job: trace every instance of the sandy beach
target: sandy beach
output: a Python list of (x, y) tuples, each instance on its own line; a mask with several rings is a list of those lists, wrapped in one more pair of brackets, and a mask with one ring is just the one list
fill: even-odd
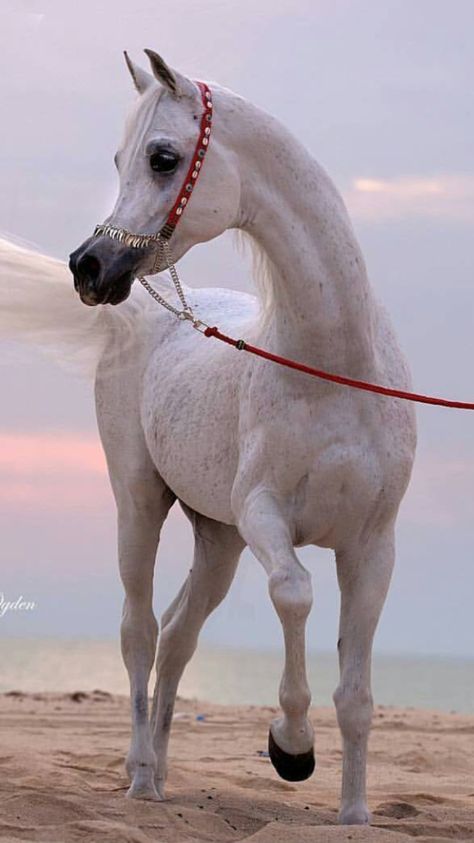
[(316, 729), (317, 771), (309, 781), (296, 785), (279, 780), (265, 754), (268, 724), (275, 709), (260, 707), (227, 707), (178, 699), (171, 743), (168, 801), (160, 804), (125, 800), (127, 785), (123, 761), (129, 738), (128, 699), (98, 691), (90, 694), (26, 694), (11, 692), (0, 696), (1, 729), (0, 748), (0, 841), (43, 841), (47, 843), (82, 841), (125, 843), (196, 843), (200, 841), (250, 841), (260, 843), (317, 843), (321, 841), (390, 841), (398, 843), (416, 838), (419, 843), (474, 840), (474, 716), (378, 707), (371, 739), (369, 775), (369, 803), (374, 816), (372, 828), (341, 827), (336, 824), (341, 758), (340, 742), (333, 709), (317, 709), (311, 714)]

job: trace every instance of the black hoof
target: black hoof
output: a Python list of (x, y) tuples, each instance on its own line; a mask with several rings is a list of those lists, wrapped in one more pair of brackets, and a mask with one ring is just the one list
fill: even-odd
[(294, 755), (285, 752), (276, 743), (270, 729), (269, 734), (268, 748), (271, 761), (274, 767), (281, 778), (287, 781), (302, 781), (308, 779), (314, 771), (315, 767), (315, 761), (314, 750), (312, 747), (308, 752)]

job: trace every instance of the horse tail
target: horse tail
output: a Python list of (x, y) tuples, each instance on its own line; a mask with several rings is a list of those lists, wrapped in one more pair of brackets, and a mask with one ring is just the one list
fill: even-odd
[(72, 277), (65, 263), (34, 251), (7, 240), (0, 238), (0, 340), (11, 340), (27, 343), (38, 347), (61, 364), (85, 376), (93, 376), (98, 362), (104, 351), (112, 324), (129, 333), (135, 328), (137, 313), (144, 308), (131, 303), (115, 308), (108, 306), (88, 307), (82, 303), (74, 289)]

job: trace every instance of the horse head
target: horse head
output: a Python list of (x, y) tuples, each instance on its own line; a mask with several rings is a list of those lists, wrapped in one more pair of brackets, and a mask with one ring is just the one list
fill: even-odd
[[(139, 234), (138, 241), (143, 241), (143, 235), (153, 237), (161, 230), (178, 195), (193, 161), (203, 110), (203, 102), (199, 86), (187, 77), (168, 67), (160, 56), (147, 49), (152, 75), (136, 65), (124, 54), (138, 95), (126, 122), (124, 136), (114, 159), (119, 175), (119, 194), (114, 208), (103, 227)], [(240, 203), (240, 181), (237, 155), (230, 148), (226, 134), (225, 120), (213, 128), (212, 138), (200, 176), (190, 188), (189, 206), (172, 237), (173, 259), (177, 260), (196, 244), (210, 240), (236, 224)], [(85, 305), (118, 304), (128, 296), (135, 276), (166, 269), (166, 262), (153, 247), (153, 242), (138, 245), (102, 234), (87, 239), (69, 258), (76, 289)], [(218, 109), (222, 97), (217, 96)]]

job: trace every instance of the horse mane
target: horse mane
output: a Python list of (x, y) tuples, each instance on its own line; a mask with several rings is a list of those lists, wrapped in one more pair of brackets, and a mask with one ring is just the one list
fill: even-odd
[(254, 238), (242, 229), (236, 229), (234, 233), (235, 237), (235, 245), (240, 255), (245, 257), (250, 253), (252, 278), (255, 284), (260, 305), (260, 313), (254, 327), (259, 331), (266, 327), (272, 318), (274, 311), (274, 286), (272, 278), (272, 263), (267, 254)]

